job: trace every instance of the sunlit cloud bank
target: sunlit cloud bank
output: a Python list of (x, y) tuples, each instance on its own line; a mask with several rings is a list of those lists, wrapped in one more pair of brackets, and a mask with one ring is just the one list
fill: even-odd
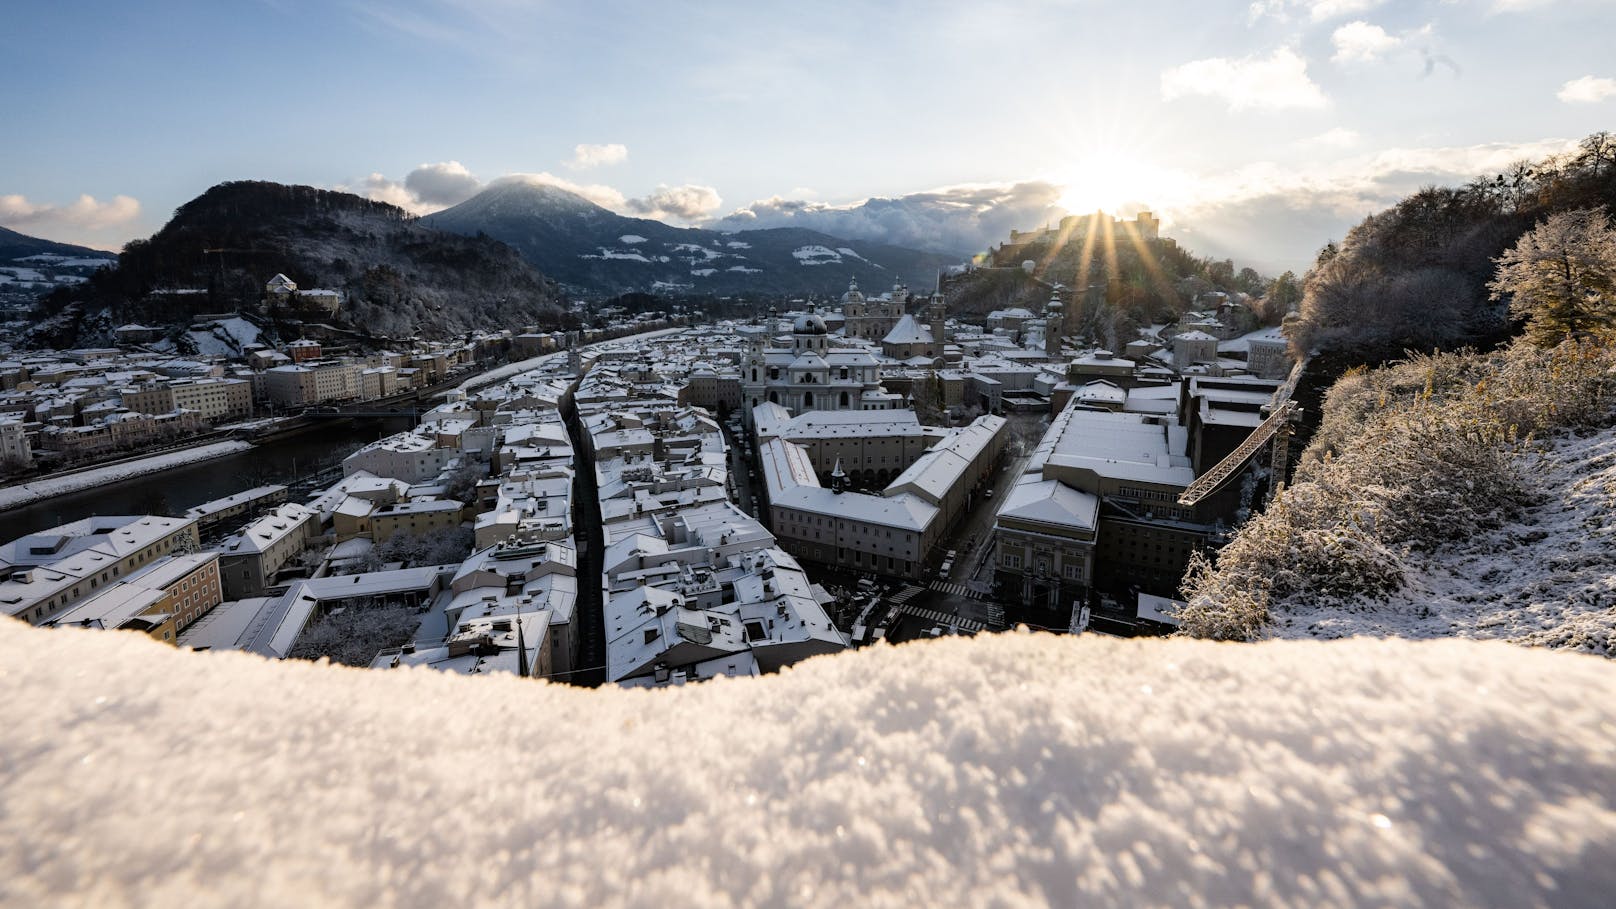
[(397, 181), (374, 174), (354, 190), (423, 214), (462, 201), (489, 185), (516, 180), (556, 186), (620, 214), (729, 231), (791, 227), (817, 231), (851, 241), (878, 242), (966, 257), (1005, 242), (1011, 230), (1030, 230), (1053, 223), (1066, 214), (1091, 210), (1094, 185), (1126, 183), (1132, 202), (1107, 204), (1108, 213), (1125, 217), (1147, 207), (1163, 219), (1163, 232), (1197, 255), (1234, 259), (1268, 273), (1305, 269), (1325, 242), (1339, 239), (1362, 218), (1427, 185), (1458, 185), (1478, 176), (1500, 172), (1514, 162), (1567, 151), (1576, 143), (1564, 139), (1454, 147), (1392, 149), (1352, 155), (1363, 139), (1352, 130), (1338, 127), (1295, 145), (1314, 161), (1289, 165), (1258, 161), (1227, 173), (1195, 173), (1137, 165), (1125, 181), (1117, 163), (1075, 169), (1073, 178), (951, 186), (900, 195), (833, 202), (782, 196), (760, 199), (722, 215), (722, 197), (715, 187), (690, 184), (658, 187), (645, 195), (631, 196), (608, 184), (578, 182), (547, 172), (512, 174), (484, 183), (455, 161), (422, 165)]
[(752, 202), (709, 225), (724, 230), (794, 227), (810, 229), (849, 239), (881, 242), (933, 251), (971, 254), (1003, 240), (1011, 229), (1036, 228), (1067, 213), (1059, 204), (1063, 187), (1048, 181), (1028, 181), (1006, 184), (962, 185), (892, 197), (878, 197), (842, 204), (776, 197)]

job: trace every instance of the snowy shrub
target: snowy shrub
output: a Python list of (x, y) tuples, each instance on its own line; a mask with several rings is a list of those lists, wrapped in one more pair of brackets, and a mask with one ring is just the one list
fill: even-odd
[(1459, 353), (1418, 356), (1381, 370), (1348, 372), (1327, 395), (1321, 428), (1294, 481), (1266, 512), (1249, 521), (1219, 553), (1216, 564), (1204, 558), (1192, 562), (1183, 586), (1188, 604), (1179, 615), (1183, 632), (1202, 638), (1248, 640), (1262, 636), (1275, 613), (1297, 603), (1353, 609), (1403, 588), (1410, 554), (1430, 551), (1503, 526), (1535, 501), (1534, 487), (1522, 457), (1543, 447), (1533, 442), (1539, 436), (1611, 426), (1616, 398), (1616, 348), (1585, 340), (1546, 350), (1523, 344), (1492, 354)]

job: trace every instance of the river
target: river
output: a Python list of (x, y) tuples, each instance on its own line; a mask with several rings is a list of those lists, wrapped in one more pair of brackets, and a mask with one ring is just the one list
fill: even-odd
[(180, 514), (190, 507), (263, 484), (289, 483), (340, 463), (345, 456), (379, 437), (410, 428), (414, 422), (409, 416), (331, 421), (309, 432), (230, 455), (48, 499), (0, 513), (0, 540), (9, 540), (50, 527), (94, 515)]

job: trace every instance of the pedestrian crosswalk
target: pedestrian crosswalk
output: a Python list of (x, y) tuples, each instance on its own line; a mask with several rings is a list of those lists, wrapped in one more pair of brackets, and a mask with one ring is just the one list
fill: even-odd
[(960, 583), (944, 581), (934, 581), (929, 584), (930, 589), (943, 593), (962, 597), (977, 598), (980, 594)]
[(981, 632), (985, 626), (979, 622), (943, 613), (936, 610), (904, 606), (901, 611), (907, 614), (944, 626), (958, 627), (961, 631), (972, 632)]
[(902, 605), (906, 603), (924, 592), (923, 588), (912, 586), (906, 586), (898, 593), (890, 598), (889, 602), (894, 605)]

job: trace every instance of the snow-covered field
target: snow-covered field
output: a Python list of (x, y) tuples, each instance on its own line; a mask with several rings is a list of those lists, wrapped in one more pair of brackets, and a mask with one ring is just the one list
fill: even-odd
[(842, 260), (840, 253), (822, 245), (810, 245), (795, 249), (792, 254), (800, 264), (807, 266), (813, 265), (840, 264)]
[(1616, 665), (1576, 655), (1465, 641), (1280, 642), (1252, 645), (1011, 635), (935, 641), (812, 659), (778, 676), (661, 691), (577, 689), (502, 676), (458, 677), (426, 669), (374, 671), (177, 650), (134, 633), (40, 629), (0, 622), (0, 725), (0, 879), (8, 905), (719, 906), (1597, 906), (1616, 892)]
[(1616, 430), (1586, 436), (1556, 439), (1548, 452), (1527, 455), (1526, 471), (1535, 484), (1539, 500), (1519, 520), (1434, 553), (1413, 553), (1407, 559), (1410, 568), (1404, 588), (1384, 601), (1368, 600), (1352, 611), (1337, 606), (1308, 608), (1305, 597), (1296, 597), (1274, 612), (1274, 637), (1338, 637), (1361, 635), (1494, 638), (1616, 656)]
[(208, 327), (189, 330), (189, 334), (200, 355), (231, 357), (240, 356), (245, 345), (258, 343), (260, 338), (260, 328), (239, 316), (212, 323)]
[(251, 448), (251, 444), (240, 441), (226, 441), (201, 446), (193, 449), (165, 453), (134, 461), (95, 468), (68, 475), (48, 478), (0, 488), (0, 509), (19, 507), (53, 496), (89, 489), (103, 484), (158, 472), (169, 468), (211, 459)]
[(651, 261), (642, 254), (631, 250), (627, 252), (601, 247), (598, 254), (582, 254), (578, 258), (589, 259), (635, 261), (647, 263)]
[(633, 245), (647, 242), (647, 238), (639, 235), (631, 234), (627, 234), (619, 237), (619, 241), (628, 245)]

